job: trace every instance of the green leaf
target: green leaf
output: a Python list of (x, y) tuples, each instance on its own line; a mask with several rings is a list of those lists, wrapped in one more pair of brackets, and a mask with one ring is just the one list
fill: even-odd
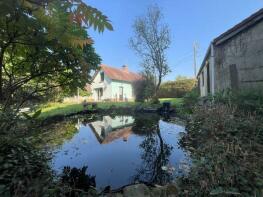
[(22, 112), (22, 114), (27, 120), (31, 120), (33, 118), (31, 116), (24, 112)]
[(39, 117), (41, 113), (41, 109), (37, 111), (32, 115), (32, 118), (35, 119)]

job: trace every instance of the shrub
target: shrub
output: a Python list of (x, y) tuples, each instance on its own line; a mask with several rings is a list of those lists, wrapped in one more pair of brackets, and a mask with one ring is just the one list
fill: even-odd
[(19, 139), (1, 138), (0, 149), (0, 189), (0, 195), (7, 196), (31, 196), (44, 195), (46, 189), (47, 190), (48, 185), (51, 180), (50, 172), (46, 161), (46, 157), (41, 153), (32, 147), (31, 143), (27, 140), (23, 138)]
[(195, 105), (198, 103), (199, 99), (199, 93), (197, 88), (194, 88), (193, 90), (188, 93), (184, 96), (184, 104), (183, 106), (186, 112), (191, 113), (192, 113), (192, 111)]
[(215, 96), (210, 97), (210, 100), (212, 100), (216, 103), (221, 103), (226, 104), (230, 106), (235, 106), (240, 110), (248, 112), (248, 111), (252, 112), (263, 113), (263, 94), (261, 91), (251, 90), (246, 90), (235, 92), (230, 91), (232, 90), (228, 90), (220, 92), (219, 92), (214, 95)]
[(187, 191), (189, 196), (204, 196), (215, 195), (222, 196), (229, 195), (252, 196), (262, 196), (263, 178), (262, 174), (263, 166), (263, 160), (262, 156), (263, 152), (263, 117), (255, 113), (242, 112), (236, 107), (223, 104), (215, 104), (209, 106), (195, 107), (193, 114), (187, 125), (187, 135), (181, 141), (185, 148), (190, 151), (193, 163), (192, 168), (188, 176), (180, 179), (179, 183), (182, 192)]
[(171, 81), (161, 84), (160, 89), (158, 92), (158, 97), (161, 98), (182, 98), (194, 88), (196, 83), (196, 80), (192, 78), (181, 77), (177, 77), (175, 81)]

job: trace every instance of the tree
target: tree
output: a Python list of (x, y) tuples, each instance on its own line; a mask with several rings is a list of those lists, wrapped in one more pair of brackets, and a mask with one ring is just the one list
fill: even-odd
[(65, 87), (65, 89), (71, 90), (77, 87), (84, 87), (89, 78), (90, 71), (100, 62), (100, 57), (96, 54), (92, 44), (92, 40), (87, 33), (86, 28), (92, 26), (100, 32), (106, 29), (113, 30), (106, 16), (94, 8), (88, 6), (80, 0), (5, 0), (0, 3), (0, 23), (1, 27), (0, 36), (0, 104), (4, 110), (10, 106), (19, 107), (29, 100), (43, 98), (51, 89), (59, 87)]
[(155, 90), (154, 92), (155, 87), (154, 80), (154, 76), (149, 71), (145, 70), (145, 71), (141, 73), (142, 79), (138, 81), (135, 81), (133, 85), (134, 89), (134, 92), (136, 97), (136, 101), (140, 102), (144, 102), (144, 101), (149, 99), (153, 97)]
[(153, 7), (149, 7), (148, 12), (145, 16), (137, 18), (133, 26), (134, 30), (134, 36), (130, 40), (130, 44), (131, 48), (135, 50), (135, 51), (142, 59), (142, 64), (143, 69), (154, 74), (155, 78), (155, 96), (158, 91), (163, 78), (163, 77), (167, 75), (170, 71), (167, 61), (166, 55), (166, 51), (169, 47), (171, 42), (170, 39), (170, 31), (167, 25), (162, 22), (163, 17), (159, 7), (155, 6), (151, 6)]
[(182, 77), (184, 76), (179, 76), (174, 80), (176, 81), (169, 81), (161, 84), (160, 89), (158, 93), (158, 97), (161, 98), (174, 98), (183, 97), (193, 89), (196, 85), (196, 79), (192, 78)]

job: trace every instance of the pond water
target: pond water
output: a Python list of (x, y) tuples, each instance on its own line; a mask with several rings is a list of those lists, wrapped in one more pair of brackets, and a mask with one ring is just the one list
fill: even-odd
[(137, 182), (144, 182), (160, 184), (162, 185), (175, 180), (177, 176), (181, 175), (187, 171), (187, 164), (189, 164), (189, 158), (186, 151), (181, 148), (178, 143), (180, 136), (185, 130), (184, 126), (164, 121), (158, 116), (138, 115), (140, 116), (118, 116), (112, 117), (108, 116), (104, 116), (95, 121), (91, 122), (78, 120), (75, 126), (77, 130), (70, 139), (68, 139), (59, 145), (53, 147), (52, 152), (53, 158), (50, 165), (57, 175), (61, 175), (65, 166), (81, 169), (82, 167), (87, 166), (87, 175), (95, 176), (96, 188), (101, 189), (110, 186), (114, 189)]

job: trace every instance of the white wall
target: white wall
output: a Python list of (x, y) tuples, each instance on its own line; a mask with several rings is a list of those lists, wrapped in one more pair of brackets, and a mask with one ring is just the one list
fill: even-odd
[(98, 99), (96, 91), (97, 88), (103, 88), (103, 95), (101, 99), (103, 100), (111, 98), (111, 79), (107, 77), (109, 76), (104, 75), (104, 79), (103, 83), (101, 80), (101, 76), (100, 73), (104, 71), (99, 71), (101, 72), (98, 72), (94, 79), (92, 84), (91, 85), (92, 92), (92, 96), (94, 100), (94, 101), (98, 101)]
[[(203, 97), (208, 95), (208, 94), (207, 91), (208, 93), (207, 80), (208, 80), (207, 77), (207, 66), (204, 66), (198, 77), (198, 78), (200, 82), (200, 96)], [(203, 72), (204, 77), (203, 79), (202, 74)]]
[(94, 101), (98, 101), (98, 97), (97, 94), (96, 89), (101, 88), (103, 88), (103, 95), (101, 98), (101, 100), (116, 100), (116, 98), (119, 100), (120, 93), (119, 90), (120, 87), (123, 87), (123, 92), (124, 100), (133, 101), (135, 98), (133, 91), (133, 87), (131, 83), (127, 82), (119, 81), (114, 81), (110, 79), (107, 75), (104, 75), (104, 80), (102, 83), (100, 72), (104, 72), (102, 71), (100, 71), (95, 77), (92, 84), (91, 85), (92, 93), (92, 97)]
[(112, 89), (111, 95), (113, 100), (117, 98), (115, 97), (119, 98), (119, 87), (123, 87), (123, 92), (124, 100), (126, 99), (130, 101), (130, 100), (134, 100), (133, 89), (132, 84), (127, 82), (117, 81), (112, 81), (111, 84), (111, 91)]

